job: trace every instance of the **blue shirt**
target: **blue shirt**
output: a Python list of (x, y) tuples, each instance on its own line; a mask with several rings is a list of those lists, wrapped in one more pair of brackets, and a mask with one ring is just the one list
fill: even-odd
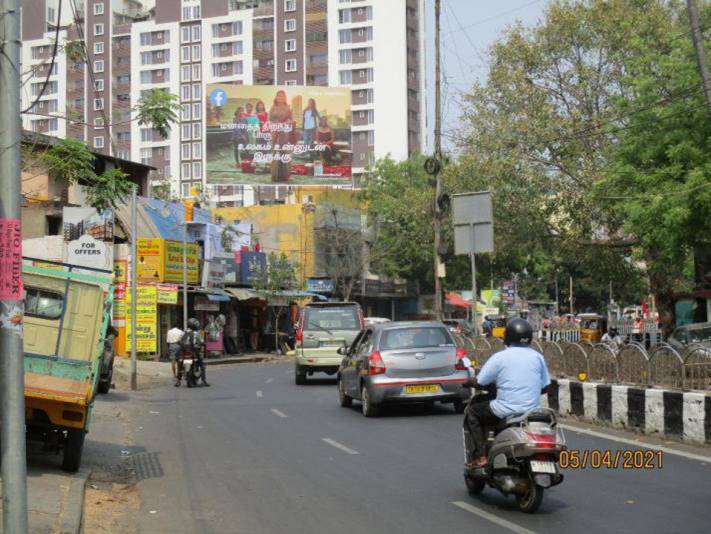
[(533, 349), (524, 347), (511, 347), (493, 355), (483, 366), (476, 378), (478, 383), (483, 386), (496, 383), (497, 395), (495, 400), (491, 401), (490, 408), (497, 417), (504, 418), (513, 415), (519, 415), (531, 410), (539, 408), (540, 402), (541, 390), (550, 383), (550, 377), (543, 357)]
[(304, 120), (303, 129), (307, 130), (316, 128), (316, 114), (312, 109), (308, 108), (304, 112)]

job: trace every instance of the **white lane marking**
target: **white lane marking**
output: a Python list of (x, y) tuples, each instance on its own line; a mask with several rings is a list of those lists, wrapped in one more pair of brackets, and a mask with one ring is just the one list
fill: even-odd
[(271, 383), (273, 380), (273, 378), (269, 378), (264, 382), (267, 384)]
[(263, 392), (260, 390), (259, 389), (256, 393), (257, 398), (263, 398)]
[(346, 453), (351, 455), (355, 455), (359, 454), (359, 452), (344, 445), (336, 441), (329, 438), (322, 438), (322, 441)]
[(287, 418), (288, 416), (279, 410), (277, 409), (271, 408), (273, 409), (270, 409), (271, 412), (281, 418)]
[(564, 424), (559, 424), (567, 431), (575, 432), (600, 438), (618, 442), (630, 445), (637, 447), (660, 451), (665, 453), (703, 462), (711, 463), (711, 456), (700, 455), (664, 446), (642, 442), (605, 433), (576, 427)]
[(511, 522), (497, 516), (465, 502), (458, 501), (450, 503), (466, 511), (479, 516), (500, 526), (518, 534), (536, 534), (535, 531), (530, 530)]

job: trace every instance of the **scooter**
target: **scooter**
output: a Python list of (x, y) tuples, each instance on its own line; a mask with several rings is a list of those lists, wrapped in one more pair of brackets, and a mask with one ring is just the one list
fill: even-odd
[[(561, 483), (564, 477), (560, 472), (557, 464), (561, 451), (566, 449), (565, 436), (558, 424), (555, 412), (545, 407), (517, 416), (512, 416), (503, 421), (495, 428), (489, 429), (486, 449), (489, 462), (482, 468), (467, 468), (473, 460), (473, 442), (468, 432), (463, 428), (465, 460), (464, 476), (466, 487), (471, 495), (480, 494), (487, 485), (500, 491), (505, 495), (514, 494), (520, 511), (533, 514), (540, 506), (545, 490)], [(491, 393), (478, 392), (469, 402), (482, 402), (491, 399)], [(461, 361), (472, 374), (471, 362), (466, 358)]]

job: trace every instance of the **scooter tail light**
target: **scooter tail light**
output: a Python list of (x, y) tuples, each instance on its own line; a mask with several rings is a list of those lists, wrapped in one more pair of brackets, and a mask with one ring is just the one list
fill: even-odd
[(368, 371), (369, 375), (377, 375), (386, 373), (386, 368), (381, 356), (379, 352), (376, 351), (369, 355), (369, 366)]
[(465, 349), (459, 346), (456, 350), (456, 356), (455, 369), (458, 370), (462, 371), (466, 370), (466, 368), (461, 360), (467, 356), (467, 353)]
[(525, 432), (526, 437), (530, 446), (543, 449), (552, 449), (556, 448), (557, 443), (556, 434), (543, 434), (531, 432)]

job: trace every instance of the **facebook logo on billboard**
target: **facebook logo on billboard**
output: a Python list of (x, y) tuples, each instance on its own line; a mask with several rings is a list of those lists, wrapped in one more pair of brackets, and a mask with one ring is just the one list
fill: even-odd
[(212, 104), (216, 107), (221, 107), (225, 105), (227, 101), (227, 96), (225, 90), (221, 89), (222, 88), (218, 88), (213, 90), (210, 94), (210, 100)]

